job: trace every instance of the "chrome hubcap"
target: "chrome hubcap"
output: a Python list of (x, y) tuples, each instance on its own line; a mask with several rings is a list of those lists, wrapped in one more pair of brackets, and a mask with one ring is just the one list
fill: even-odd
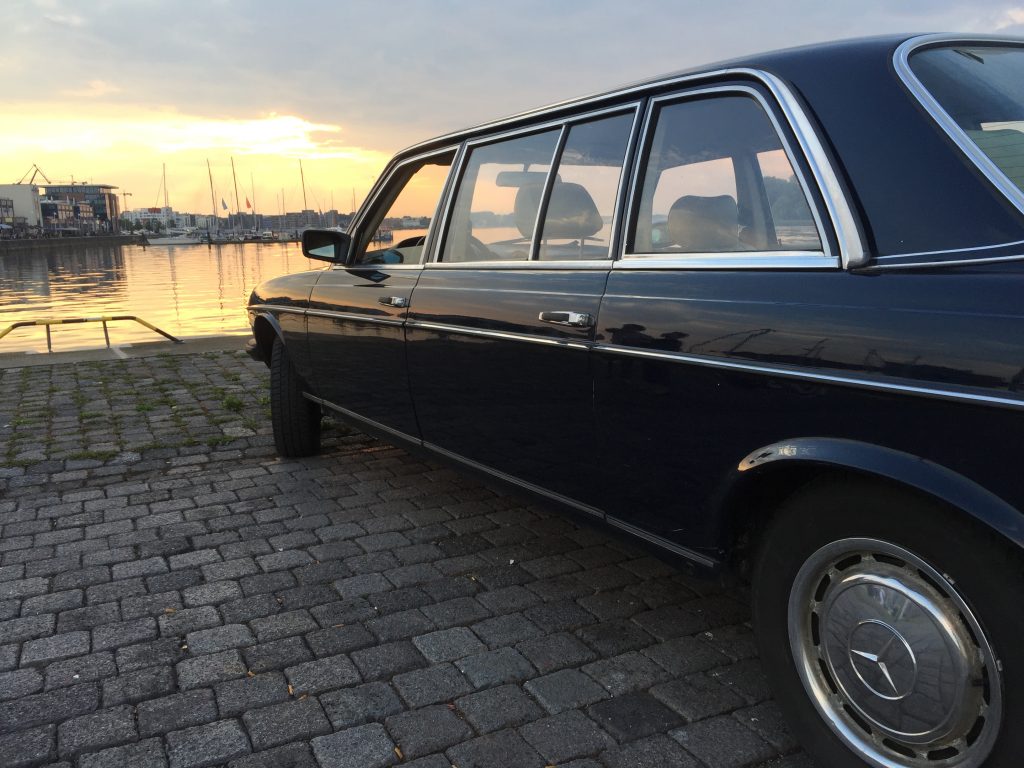
[(1001, 685), (997, 661), (985, 634), (950, 580), (908, 551), (886, 542), (868, 539), (848, 539), (832, 543), (812, 555), (798, 573), (790, 599), (788, 619), (792, 652), (803, 682), (814, 703), (833, 730), (861, 759), (878, 768), (930, 767), (972, 768), (981, 764), (993, 746), (1001, 718)]

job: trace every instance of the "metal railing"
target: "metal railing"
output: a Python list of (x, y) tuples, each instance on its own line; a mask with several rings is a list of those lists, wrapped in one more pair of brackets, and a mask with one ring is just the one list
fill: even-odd
[(86, 323), (91, 322), (102, 322), (103, 330), (107, 348), (111, 347), (107, 323), (117, 321), (134, 321), (178, 344), (183, 343), (182, 340), (166, 332), (143, 319), (132, 315), (119, 315), (115, 316), (106, 316), (60, 319), (51, 319), (16, 322), (0, 332), (0, 340), (16, 328), (35, 326), (46, 326), (47, 351), (52, 352), (51, 326)]

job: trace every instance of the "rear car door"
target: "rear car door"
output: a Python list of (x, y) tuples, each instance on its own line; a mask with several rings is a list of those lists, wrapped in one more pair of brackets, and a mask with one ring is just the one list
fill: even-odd
[(415, 290), (407, 330), (407, 348), (412, 389), (424, 443), (520, 481), (591, 505), (597, 501), (589, 494), (594, 427), (589, 352), (618, 227), (616, 213), (622, 190), (623, 168), (636, 123), (636, 104), (598, 114), (468, 143), (435, 261), (426, 265)]
[(371, 422), (374, 426), (416, 437), (418, 429), (409, 391), (404, 352), (404, 327), (410, 299), (422, 269), (421, 258), (456, 150), (448, 149), (400, 162), (391, 170), (352, 232), (352, 249), (346, 264), (327, 269), (313, 288), (308, 309), (308, 336), (317, 392), (336, 408)]

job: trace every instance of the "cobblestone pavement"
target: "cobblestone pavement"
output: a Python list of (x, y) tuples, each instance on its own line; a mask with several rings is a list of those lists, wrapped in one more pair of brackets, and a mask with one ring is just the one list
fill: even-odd
[(0, 377), (0, 764), (7, 766), (127, 767), (270, 766), (465, 768), (484, 767), (808, 766), (780, 721), (755, 657), (744, 594), (694, 581), (630, 543), (577, 520), (338, 426), (329, 427), (324, 455), (299, 462), (276, 459), (268, 432), (266, 370), (237, 352), (3, 370)]

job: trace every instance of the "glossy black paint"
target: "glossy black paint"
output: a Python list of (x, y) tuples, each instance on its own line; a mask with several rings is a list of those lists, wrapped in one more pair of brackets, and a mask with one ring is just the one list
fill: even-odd
[[(289, 348), (296, 347), (315, 395), (418, 443), (460, 457), (573, 505), (643, 529), (665, 541), (717, 560), (727, 560), (739, 533), (735, 498), (748, 516), (763, 514), (743, 494), (785, 467), (838, 468), (911, 486), (953, 504), (1024, 547), (1024, 489), (1015, 460), (1024, 424), (1024, 246), (994, 244), (1024, 241), (1022, 217), (972, 166), (910, 96), (892, 69), (892, 57), (903, 37), (851, 42), (753, 57), (707, 68), (754, 67), (779, 75), (800, 96), (840, 175), (873, 259), (863, 268), (713, 270), (658, 266), (581, 268), (438, 267), (381, 270), (342, 268), (272, 280), (255, 291), (251, 303), (277, 319)], [(593, 329), (556, 326), (538, 321), (540, 311), (581, 311), (597, 318)], [(682, 89), (656, 81), (638, 90), (588, 101), (586, 110)], [(582, 108), (571, 103), (503, 122), (500, 130), (573, 114)], [(499, 131), (486, 126), (422, 145), (398, 156), (392, 165), (419, 152)], [(981, 256), (1012, 259), (1001, 263), (955, 266), (949, 262)], [(409, 310), (379, 304), (387, 296), (409, 299)], [(929, 267), (889, 270), (884, 267), (923, 260)], [(813, 201), (826, 218), (819, 191)]]

